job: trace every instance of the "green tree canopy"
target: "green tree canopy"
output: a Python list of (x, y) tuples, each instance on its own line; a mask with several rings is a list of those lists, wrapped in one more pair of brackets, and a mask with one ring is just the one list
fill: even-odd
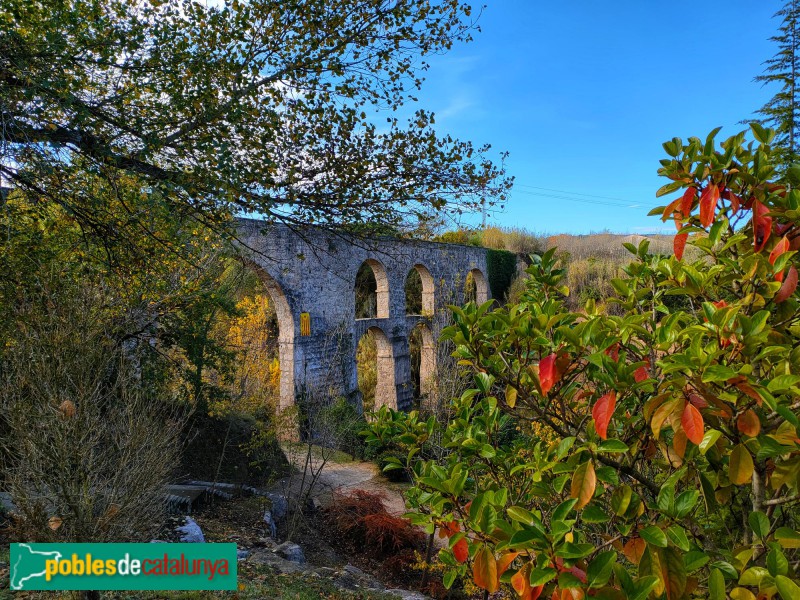
[(778, 53), (765, 62), (765, 72), (754, 80), (765, 85), (776, 84), (781, 87), (768, 102), (757, 111), (763, 116), (760, 122), (776, 129), (777, 135), (775, 142), (777, 160), (786, 165), (797, 162), (800, 157), (800, 149), (797, 142), (800, 137), (800, 100), (798, 96), (797, 79), (800, 68), (800, 8), (796, 0), (789, 0), (781, 10), (774, 15), (782, 20), (778, 34), (769, 39), (778, 45)]
[(122, 174), (140, 179), (142, 188), (177, 214), (215, 223), (235, 212), (255, 213), (288, 223), (338, 224), (368, 222), (396, 227), (442, 209), (466, 210), (487, 199), (502, 199), (509, 182), (485, 156), (488, 146), (479, 147), (435, 134), (433, 114), (419, 109), (403, 124), (393, 111), (379, 127), (380, 110), (394, 111), (410, 101), (422, 82), (426, 56), (446, 51), (454, 42), (467, 41), (475, 27), (469, 6), (456, 1), (376, 0), (229, 0), (214, 6), (189, 0), (8, 0), (0, 10), (0, 116), (2, 120), (0, 172), (14, 186), (64, 205), (81, 223), (95, 229), (109, 229), (103, 215), (104, 197), (96, 194), (94, 180), (112, 181)]

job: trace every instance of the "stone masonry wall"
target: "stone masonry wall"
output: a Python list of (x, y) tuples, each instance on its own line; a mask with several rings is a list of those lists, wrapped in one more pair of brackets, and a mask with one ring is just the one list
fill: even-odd
[[(375, 402), (406, 410), (410, 409), (413, 394), (408, 339), (413, 328), (421, 322), (429, 328), (434, 340), (438, 338), (442, 314), (449, 303), (463, 303), (466, 276), (473, 271), (480, 301), (490, 296), (486, 282), (486, 250), (477, 247), (387, 238), (367, 240), (314, 228), (292, 229), (284, 225), (267, 225), (257, 220), (239, 219), (238, 235), (254, 267), (267, 286), (278, 313), (281, 372), (281, 406), (290, 406), (299, 395), (321, 389), (353, 399), (359, 398), (355, 354), (358, 341), (370, 328), (376, 335), (378, 350), (378, 385)], [(378, 281), (378, 319), (355, 319), (354, 284), (358, 270), (365, 261), (369, 261)], [(423, 278), (423, 302), (425, 315), (406, 316), (404, 287), (408, 273), (416, 267)], [(310, 335), (301, 335), (301, 312), (310, 314)], [(388, 306), (388, 316), (381, 316), (381, 303)], [(433, 357), (429, 355), (421, 360), (430, 368)], [(422, 351), (435, 354), (432, 342)]]

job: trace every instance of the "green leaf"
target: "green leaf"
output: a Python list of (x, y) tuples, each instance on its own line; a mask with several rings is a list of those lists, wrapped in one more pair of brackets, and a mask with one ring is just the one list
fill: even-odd
[(607, 551), (601, 553), (590, 562), (587, 571), (587, 582), (591, 588), (601, 587), (606, 584), (610, 577), (612, 572), (613, 566), (617, 558), (617, 553), (614, 551)]
[(518, 506), (512, 506), (507, 509), (507, 513), (510, 518), (516, 521), (529, 525), (531, 525), (538, 521), (533, 513), (522, 507)]
[(762, 579), (764, 577), (769, 575), (768, 570), (762, 567), (755, 566), (749, 568), (743, 572), (738, 581), (739, 585), (748, 586), (758, 586)]
[(705, 455), (708, 450), (715, 445), (718, 440), (722, 435), (720, 431), (713, 429), (708, 429), (705, 433), (699, 445), (700, 454)]
[(798, 600), (800, 597), (800, 587), (790, 579), (788, 577), (781, 575), (775, 576), (775, 583), (783, 600)]
[(685, 552), (688, 552), (690, 548), (690, 544), (684, 529), (678, 525), (673, 525), (666, 529), (666, 534), (669, 540), (676, 546)]
[(732, 368), (721, 365), (710, 365), (703, 370), (702, 380), (704, 383), (726, 381), (734, 377), (736, 373)]
[(664, 548), (668, 547), (668, 541), (664, 532), (658, 527), (654, 525), (650, 525), (639, 532), (640, 537), (650, 544), (657, 547)]
[(598, 447), (598, 451), (602, 452), (611, 453), (624, 453), (629, 451), (629, 447), (623, 442), (619, 440), (615, 439), (609, 439), (600, 443)]
[(449, 569), (444, 575), (442, 579), (443, 586), (447, 589), (450, 589), (455, 581), (458, 575), (458, 571), (453, 569)]
[(708, 600), (726, 600), (726, 588), (724, 576), (719, 569), (713, 568), (711, 571), (709, 578), (709, 595)]
[(581, 518), (584, 522), (591, 523), (603, 523), (609, 521), (610, 517), (597, 505), (592, 502), (583, 509), (581, 514)]
[(568, 515), (572, 510), (575, 506), (578, 501), (577, 498), (572, 498), (561, 503), (553, 512), (551, 516), (551, 521), (561, 521), (565, 520)]
[(688, 490), (681, 493), (675, 501), (676, 517), (683, 518), (689, 514), (696, 504), (699, 498), (699, 492), (696, 490)]
[(764, 539), (768, 534), (770, 530), (770, 521), (765, 513), (758, 511), (749, 513), (748, 520), (751, 527), (758, 537)]
[(555, 569), (547, 567), (548, 568), (535, 568), (531, 570), (529, 581), (530, 585), (534, 587), (539, 585), (543, 585), (555, 578), (558, 573)]
[(775, 577), (779, 575), (787, 575), (789, 563), (782, 551), (773, 544), (773, 546), (767, 555), (766, 564), (769, 571), (772, 576)]

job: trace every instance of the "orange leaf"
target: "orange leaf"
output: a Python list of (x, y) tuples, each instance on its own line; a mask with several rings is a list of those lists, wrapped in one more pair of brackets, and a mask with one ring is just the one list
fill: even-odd
[(642, 538), (636, 537), (628, 540), (623, 548), (623, 553), (630, 562), (638, 565), (647, 546), (646, 542)]
[(63, 520), (57, 516), (53, 516), (48, 519), (48, 525), (51, 530), (55, 531), (61, 527)]
[(453, 547), (453, 552), (455, 557), (458, 562), (462, 563), (466, 561), (468, 557), (468, 543), (466, 538), (461, 538)]
[(698, 409), (691, 403), (687, 402), (681, 417), (681, 423), (688, 439), (698, 446), (702, 440), (704, 435), (704, 424), (702, 416)]
[(531, 563), (526, 563), (511, 577), (511, 584), (513, 588), (519, 596), (523, 597), (530, 591), (529, 576), (531, 568)]
[(786, 277), (774, 298), (775, 303), (781, 303), (787, 300), (796, 290), (798, 282), (798, 274), (797, 269), (793, 266), (791, 266)]
[(748, 410), (738, 416), (737, 421), (737, 428), (744, 434), (750, 437), (756, 437), (760, 433), (761, 427), (760, 421), (756, 413), (752, 410)]
[(769, 209), (756, 200), (753, 203), (753, 218), (754, 248), (755, 252), (759, 252), (763, 249), (771, 234), (772, 222), (772, 218), (767, 216)]
[[(778, 257), (784, 253), (789, 250), (789, 240), (785, 235), (775, 246), (771, 252), (769, 256), (769, 261), (771, 265), (774, 265)], [(782, 271), (775, 274), (775, 279), (778, 281), (782, 281), (784, 277), (784, 272)]]
[(682, 205), (682, 198), (677, 198), (667, 205), (664, 210), (662, 216), (662, 221), (665, 221), (671, 216), (678, 212), (678, 211)]
[(493, 553), (490, 548), (485, 546), (477, 553), (473, 566), (473, 579), (476, 585), (481, 588), (486, 590), (490, 593), (496, 592), (499, 588), (499, 580), (496, 560)]
[(497, 563), (498, 576), (500, 576), (507, 570), (509, 566), (519, 554), (518, 552), (508, 552), (500, 557)]
[(718, 185), (710, 184), (702, 192), (700, 200), (700, 220), (703, 227), (707, 227), (713, 222), (717, 203), (719, 199), (719, 190)]
[(438, 535), (441, 539), (445, 537), (449, 538), (451, 537), (460, 531), (460, 526), (457, 521), (453, 520), (448, 523), (441, 524)]
[(672, 443), (672, 447), (675, 453), (679, 458), (683, 459), (685, 455), (685, 451), (687, 443), (687, 435), (683, 429), (679, 429), (674, 432)]
[(615, 362), (617, 362), (619, 358), (619, 343), (615, 343), (610, 346), (606, 349), (605, 354), (611, 358)]
[(685, 248), (688, 238), (688, 233), (679, 233), (674, 236), (673, 242), (673, 248), (674, 254), (677, 260), (682, 260)]
[(550, 354), (549, 356), (542, 358), (539, 364), (539, 376), (542, 393), (546, 395), (557, 381), (560, 379), (560, 373), (556, 365), (557, 354)]
[(614, 412), (616, 400), (616, 393), (612, 390), (601, 397), (595, 404), (592, 410), (592, 416), (595, 422), (595, 428), (601, 439), (607, 439), (607, 429)]
[(578, 466), (573, 475), (571, 486), (571, 497), (579, 500), (574, 507), (577, 510), (589, 503), (593, 496), (596, 486), (596, 475), (592, 460), (587, 461)]

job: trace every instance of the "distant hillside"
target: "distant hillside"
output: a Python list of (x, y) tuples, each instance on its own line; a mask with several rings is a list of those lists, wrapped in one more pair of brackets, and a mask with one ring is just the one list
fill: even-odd
[(623, 247), (623, 243), (631, 243), (637, 246), (644, 239), (650, 240), (650, 252), (666, 254), (671, 254), (673, 237), (668, 235), (656, 235), (616, 234), (606, 232), (581, 235), (559, 234), (544, 238), (544, 244), (547, 250), (555, 246), (561, 251), (569, 253), (571, 260), (577, 260), (595, 258), (607, 258), (624, 261), (631, 257), (630, 253)]

